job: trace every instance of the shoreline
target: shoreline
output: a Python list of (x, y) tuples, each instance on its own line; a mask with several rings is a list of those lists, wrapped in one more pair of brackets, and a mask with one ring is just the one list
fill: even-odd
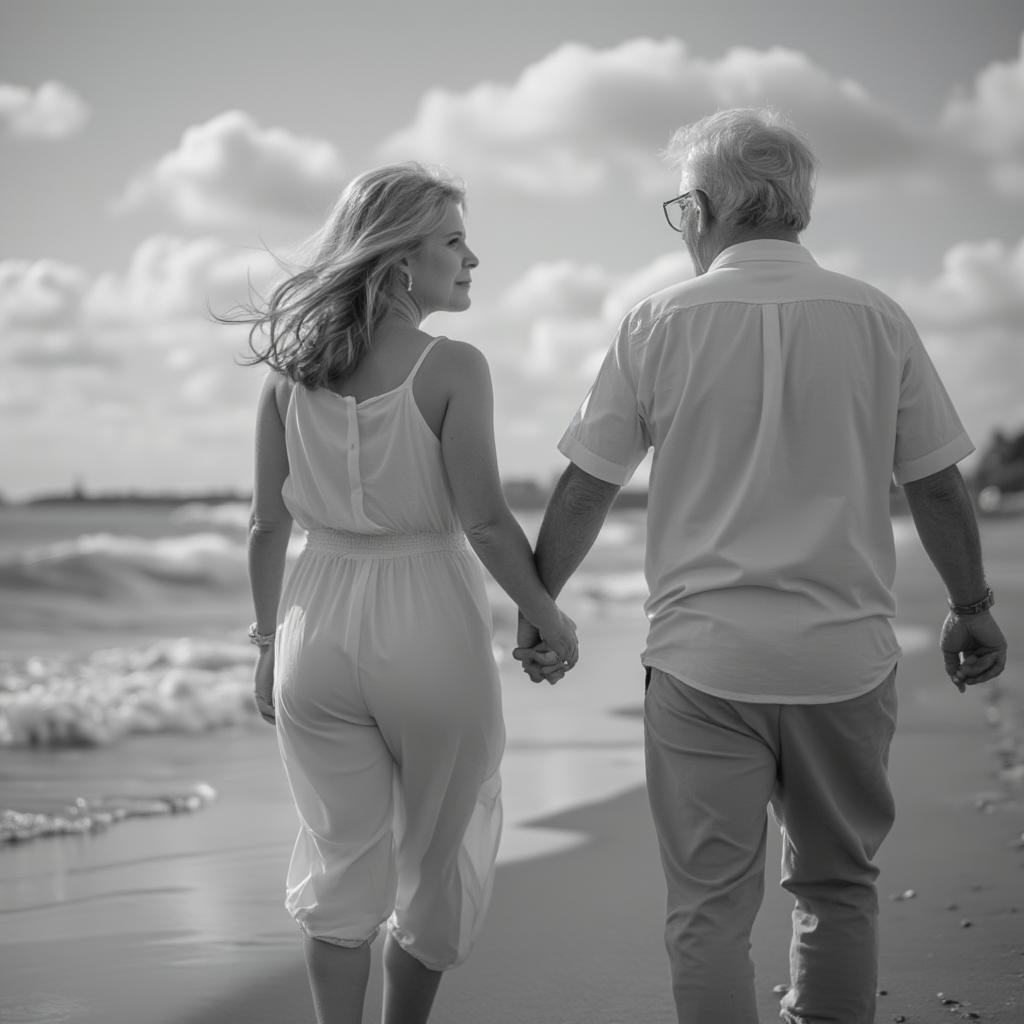
[[(21, 849), (49, 896), (46, 905), (0, 916), (0, 1021), (4, 1024), (275, 1024), (313, 1021), (298, 937), (281, 905), (280, 883), (294, 830), (290, 801), (263, 758), (273, 745), (240, 738), (218, 781), (222, 804), (191, 815), (124, 824), (81, 845), (75, 840), (40, 840)], [(922, 705), (908, 681), (903, 695), (907, 709), (892, 748), (891, 772), (898, 818), (878, 857), (881, 942), (878, 1021), (930, 1022), (947, 1017), (1016, 1024), (1024, 1013), (1024, 791), (1014, 776), (999, 777), (1005, 735), (988, 714), (992, 703), (984, 692), (950, 693)], [(488, 920), (468, 963), (444, 979), (433, 1019), (450, 1024), (644, 1024), (674, 1020), (667, 962), (661, 940), (664, 888), (644, 787), (633, 783), (603, 799), (525, 816), (513, 831), (527, 834), (526, 854), (500, 861)], [(789, 898), (778, 885), (779, 838), (770, 824), (764, 903), (752, 936), (761, 1021), (778, 1017), (776, 986), (788, 980)], [(364, 1019), (379, 1019), (380, 986), (378, 941)], [(931, 650), (906, 659), (902, 680), (930, 673)], [(1019, 678), (1005, 683), (1006, 705), (1024, 698)], [(621, 705), (617, 717), (636, 723), (637, 703)], [(510, 756), (545, 757), (542, 742)], [(541, 854), (528, 841), (546, 834), (552, 844)], [(101, 843), (109, 847), (110, 863), (99, 867)], [(106, 889), (105, 875), (116, 876), (116, 892)], [(194, 759), (187, 747), (179, 753), (183, 766)], [(957, 710), (954, 720), (944, 711), (947, 698)]]

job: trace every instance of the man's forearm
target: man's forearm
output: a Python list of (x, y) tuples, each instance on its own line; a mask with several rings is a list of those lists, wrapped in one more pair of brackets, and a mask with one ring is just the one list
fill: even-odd
[(570, 464), (560, 478), (548, 503), (539, 533), (534, 556), (539, 577), (551, 595), (556, 596), (581, 563), (596, 539), (611, 506), (620, 489), (617, 485), (603, 481)]
[(963, 605), (978, 601), (985, 595), (986, 587), (978, 528), (971, 499), (958, 469), (954, 466), (923, 479), (906, 484), (904, 488), (917, 531), (927, 554), (946, 585), (949, 598), (954, 604)]

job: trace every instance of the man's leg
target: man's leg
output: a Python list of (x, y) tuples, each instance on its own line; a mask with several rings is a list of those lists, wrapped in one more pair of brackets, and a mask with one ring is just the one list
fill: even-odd
[(872, 860), (893, 822), (894, 806), (887, 776), (888, 751), (896, 722), (895, 672), (874, 691), (853, 700), (821, 705), (797, 705), (782, 707), (780, 783), (772, 804), (783, 828), (783, 886), (795, 896), (791, 957), (791, 989), (782, 1001), (782, 1016), (793, 1024), (870, 1024), (874, 1021), (877, 968), (877, 869)]
[(645, 703), (645, 739), (648, 789), (668, 890), (666, 936), (679, 1024), (758, 1024), (749, 934), (763, 895), (767, 807), (777, 776), (773, 732), (779, 713), (776, 705), (740, 704), (709, 696), (653, 669)]

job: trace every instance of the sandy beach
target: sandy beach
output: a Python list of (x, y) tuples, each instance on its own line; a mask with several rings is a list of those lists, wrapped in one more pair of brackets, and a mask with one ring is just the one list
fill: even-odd
[[(253, 726), (211, 736), (130, 738), (107, 749), (44, 754), (56, 771), (80, 770), (84, 785), (102, 786), (151, 762), (153, 783), (165, 771), (214, 785), (216, 803), (195, 814), (123, 823), (94, 836), (44, 840), (0, 850), (0, 1021), (4, 1024), (249, 1024), (310, 1024), (313, 1014), (298, 943), (281, 903), (282, 877), (294, 832), (294, 819), (270, 730)], [(503, 659), (509, 738), (505, 775), (508, 826), (488, 923), (468, 963), (444, 980), (433, 1019), (442, 1024), (641, 1024), (674, 1020), (661, 928), (664, 888), (642, 781), (639, 654), (643, 632), (639, 609), (625, 604), (599, 612), (580, 607), (583, 654), (578, 670), (557, 688), (534, 688)], [(941, 619), (942, 591), (918, 546), (902, 550), (898, 586), (901, 635), (906, 651), (899, 673), (900, 724), (891, 759), (898, 820), (880, 855), (881, 959), (878, 1021), (926, 1022), (965, 1019), (1015, 1024), (1024, 1019), (1024, 714), (1024, 676), (1017, 651), (999, 684), (960, 695), (944, 678), (932, 641)], [(771, 829), (765, 898), (753, 940), (761, 1021), (777, 1019), (777, 986), (786, 982), (790, 899), (778, 886), (779, 841)], [(985, 526), (986, 552), (1001, 623), (1012, 641), (1024, 634), (1024, 573), (1019, 552), (1024, 523), (1005, 521)], [(381, 987), (375, 970), (364, 1019), (378, 1019)], [(6, 752), (7, 764), (27, 764), (32, 752)]]

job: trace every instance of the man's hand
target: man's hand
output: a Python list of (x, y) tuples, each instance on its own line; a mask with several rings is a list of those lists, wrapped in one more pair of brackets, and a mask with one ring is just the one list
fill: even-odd
[(273, 698), (274, 664), (274, 650), (273, 645), (261, 648), (255, 672), (254, 696), (257, 709), (261, 717), (270, 724), (275, 724), (276, 719)]
[(950, 611), (944, 622), (941, 633), (940, 644), (947, 673), (960, 692), (965, 692), (966, 686), (979, 684), (993, 679), (1003, 671), (1006, 662), (1007, 644), (1002, 632), (992, 616), (986, 612), (976, 615), (962, 617)]
[(517, 645), (513, 652), (513, 657), (521, 663), (524, 671), (535, 684), (546, 680), (550, 685), (554, 685), (564, 677), (567, 669), (560, 656), (547, 645), (541, 638), (538, 630), (520, 614), (517, 635)]

